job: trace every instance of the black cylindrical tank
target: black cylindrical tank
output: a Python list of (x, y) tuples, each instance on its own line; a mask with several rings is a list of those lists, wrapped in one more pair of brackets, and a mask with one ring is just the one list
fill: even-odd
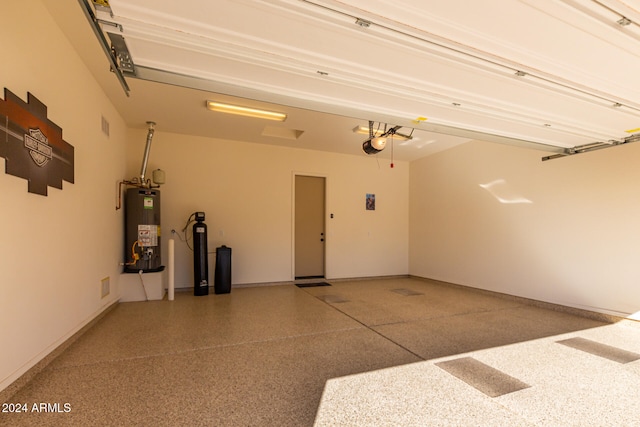
[(194, 295), (197, 296), (208, 295), (208, 288), (209, 284), (208, 279), (208, 258), (207, 235), (207, 226), (201, 221), (197, 221), (193, 226), (194, 258)]
[(161, 264), (161, 238), (160, 215), (160, 191), (156, 189), (142, 188), (129, 188), (126, 193), (125, 204), (125, 273), (152, 272), (161, 271), (165, 268)]
[(224, 246), (216, 248), (216, 261), (214, 277), (214, 290), (216, 294), (230, 293), (231, 287), (231, 248)]

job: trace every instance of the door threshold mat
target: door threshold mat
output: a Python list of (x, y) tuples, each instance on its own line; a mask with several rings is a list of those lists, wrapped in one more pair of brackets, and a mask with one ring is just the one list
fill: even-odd
[(326, 286), (330, 286), (332, 285), (326, 282), (315, 282), (313, 283), (296, 283), (296, 286), (300, 288), (315, 287)]
[(640, 359), (640, 354), (607, 345), (594, 341), (578, 337), (557, 341), (556, 342), (591, 354), (624, 364)]
[(436, 363), (435, 365), (487, 395), (491, 397), (496, 397), (524, 389), (531, 386), (507, 374), (470, 357), (464, 357), (457, 359)]

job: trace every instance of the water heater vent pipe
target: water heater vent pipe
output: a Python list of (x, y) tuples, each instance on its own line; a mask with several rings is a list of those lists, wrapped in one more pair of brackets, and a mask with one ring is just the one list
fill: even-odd
[(150, 149), (151, 144), (154, 133), (154, 127), (157, 123), (150, 121), (146, 122), (148, 126), (148, 130), (145, 149), (141, 170), (140, 175), (140, 184), (146, 186), (145, 176), (149, 157)]

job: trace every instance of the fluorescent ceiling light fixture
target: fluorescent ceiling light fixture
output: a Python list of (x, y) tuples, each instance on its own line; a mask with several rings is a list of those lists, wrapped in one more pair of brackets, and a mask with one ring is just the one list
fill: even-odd
[[(358, 126), (353, 129), (353, 132), (358, 134), (369, 135), (369, 128), (366, 126)], [(406, 141), (412, 139), (411, 136), (398, 133), (394, 133), (393, 136), (394, 140), (402, 141)], [(384, 129), (374, 129), (373, 134), (374, 132), (374, 137), (378, 137), (386, 132)], [(390, 137), (392, 136), (387, 136)]]
[(283, 113), (269, 111), (252, 108), (221, 103), (209, 100), (207, 103), (207, 108), (213, 111), (239, 115), (277, 121), (286, 121), (287, 115)]

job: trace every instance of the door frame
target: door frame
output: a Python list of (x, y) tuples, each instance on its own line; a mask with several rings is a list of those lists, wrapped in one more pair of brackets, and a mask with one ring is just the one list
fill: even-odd
[(324, 225), (324, 269), (323, 267), (324, 278), (327, 279), (328, 264), (329, 230), (328, 214), (327, 216), (328, 208), (329, 178), (327, 174), (314, 172), (292, 171), (291, 186), (291, 231), (291, 281), (295, 281), (295, 256), (296, 252), (295, 241), (296, 233), (295, 226), (295, 216), (296, 212), (295, 199), (295, 192), (296, 176), (302, 176), (324, 178)]

